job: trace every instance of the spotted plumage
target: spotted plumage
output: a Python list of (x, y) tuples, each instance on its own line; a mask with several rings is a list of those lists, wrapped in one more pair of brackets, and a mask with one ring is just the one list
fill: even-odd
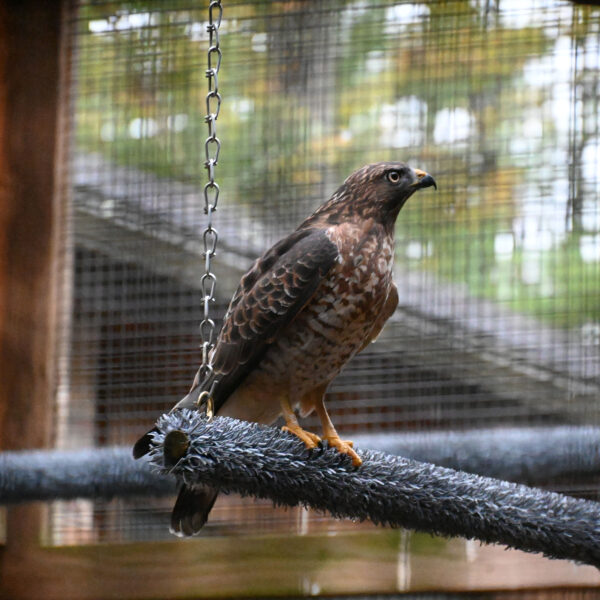
[[(394, 255), (394, 222), (404, 203), (418, 189), (435, 185), (433, 178), (422, 171), (414, 170), (403, 163), (379, 163), (364, 167), (351, 175), (331, 198), (302, 223), (297, 230), (279, 242), (257, 260), (243, 278), (231, 301), (211, 358), (213, 373), (202, 380), (197, 373), (190, 392), (174, 408), (194, 407), (202, 391), (212, 391), (216, 414), (270, 424), (281, 415), (286, 419), (286, 430), (298, 436), (310, 449), (320, 441), (319, 437), (300, 428), (294, 410), (305, 415), (315, 410), (321, 421), (324, 437), (330, 445), (350, 456), (357, 467), (362, 461), (352, 448), (352, 443), (339, 439), (322, 401), (327, 387), (350, 359), (375, 339), (397, 306), (398, 296), (392, 278)], [(196, 533), (205, 522), (219, 490), (203, 487), (191, 489), (183, 487), (172, 514), (172, 530), (181, 536)], [(149, 431), (134, 447), (134, 457), (148, 453), (151, 436)]]

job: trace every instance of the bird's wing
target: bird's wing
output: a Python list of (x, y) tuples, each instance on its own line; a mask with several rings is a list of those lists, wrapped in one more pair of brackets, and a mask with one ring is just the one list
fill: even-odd
[[(229, 396), (260, 361), (271, 343), (275, 340), (279, 332), (293, 320), (312, 297), (323, 279), (335, 263), (339, 255), (338, 248), (321, 229), (299, 229), (279, 242), (257, 260), (243, 278), (229, 305), (212, 357), (213, 372), (202, 380), (198, 370), (190, 392), (175, 405), (173, 409), (196, 408), (199, 396), (204, 391), (212, 391), (215, 412), (219, 410)], [(134, 446), (133, 454), (136, 459), (149, 452), (156, 427), (139, 439)]]
[[(312, 297), (323, 279), (334, 265), (339, 255), (338, 249), (323, 230), (298, 230), (277, 244), (257, 261), (242, 279), (225, 316), (223, 325), (216, 344), (212, 361), (214, 373), (204, 381), (200, 381), (197, 375), (189, 395), (192, 399), (198, 396), (200, 391), (209, 390), (217, 379), (213, 392), (215, 411), (219, 409), (227, 398), (260, 361), (268, 348), (283, 328), (290, 324)], [(189, 404), (178, 404), (179, 409)]]

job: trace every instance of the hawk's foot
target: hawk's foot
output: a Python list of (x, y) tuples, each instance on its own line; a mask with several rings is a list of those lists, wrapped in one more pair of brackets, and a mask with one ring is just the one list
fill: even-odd
[(287, 425), (282, 427), (282, 431), (286, 431), (292, 434), (297, 436), (301, 441), (303, 441), (308, 449), (312, 449), (316, 447), (321, 442), (321, 438), (315, 434), (302, 429), (299, 425), (291, 423)]
[(337, 449), (339, 453), (348, 455), (352, 460), (353, 465), (357, 467), (362, 464), (362, 460), (358, 455), (353, 449), (353, 442), (349, 441), (342, 440), (336, 435), (330, 435), (325, 438), (327, 441), (329, 446)]

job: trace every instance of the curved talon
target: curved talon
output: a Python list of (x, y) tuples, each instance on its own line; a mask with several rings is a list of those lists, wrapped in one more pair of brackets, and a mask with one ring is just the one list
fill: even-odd
[(305, 444), (308, 449), (312, 449), (316, 447), (321, 442), (321, 438), (315, 434), (302, 429), (299, 425), (290, 424), (282, 427), (282, 431), (286, 431), (298, 437)]
[(329, 446), (337, 449), (339, 453), (348, 455), (352, 458), (352, 462), (354, 466), (359, 467), (362, 463), (362, 459), (358, 455), (353, 449), (353, 442), (341, 440), (338, 436), (330, 436), (325, 438), (327, 441)]

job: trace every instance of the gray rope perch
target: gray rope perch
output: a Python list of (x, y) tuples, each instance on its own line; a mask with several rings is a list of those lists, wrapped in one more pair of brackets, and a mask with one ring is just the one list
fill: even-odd
[(149, 460), (163, 473), (171, 473), (188, 485), (207, 483), (219, 487), (224, 491), (271, 499), (277, 505), (304, 505), (342, 517), (371, 521), (396, 527), (403, 527), (448, 536), (459, 536), (503, 545), (530, 552), (538, 552), (552, 558), (571, 559), (600, 567), (600, 508), (598, 504), (520, 485), (478, 476), (367, 450), (358, 451), (364, 462), (360, 468), (352, 467), (350, 460), (333, 450), (314, 450), (309, 453), (298, 439), (277, 429), (227, 418), (216, 418), (210, 423), (198, 412), (185, 410), (160, 417)]
[(407, 432), (395, 434), (362, 434), (353, 437), (355, 444), (386, 453), (486, 476), (531, 485), (544, 485), (564, 477), (571, 483), (597, 484), (600, 474), (600, 428), (592, 426), (554, 426), (528, 428), (516, 427), (454, 431)]
[[(502, 428), (468, 431), (368, 434), (354, 436), (355, 443), (359, 446), (455, 469), (530, 485), (547, 484), (559, 478), (568, 478), (569, 483), (595, 485), (600, 477), (600, 428), (589, 426), (564, 426), (562, 427)], [(83, 498), (104, 499), (119, 497), (171, 495), (175, 493), (175, 483), (172, 477), (157, 475), (146, 461), (134, 461), (131, 455), (131, 447), (122, 447), (69, 450), (40, 450), (0, 452), (0, 504), (45, 500)]]
[(96, 448), (80, 450), (40, 450), (0, 453), (0, 504), (8, 504), (32, 501), (65, 500), (80, 498), (103, 499), (109, 500), (115, 497), (127, 497), (148, 495), (163, 496), (174, 494), (177, 488), (171, 477), (160, 476), (151, 470), (147, 464), (132, 459), (130, 446), (127, 448)]

